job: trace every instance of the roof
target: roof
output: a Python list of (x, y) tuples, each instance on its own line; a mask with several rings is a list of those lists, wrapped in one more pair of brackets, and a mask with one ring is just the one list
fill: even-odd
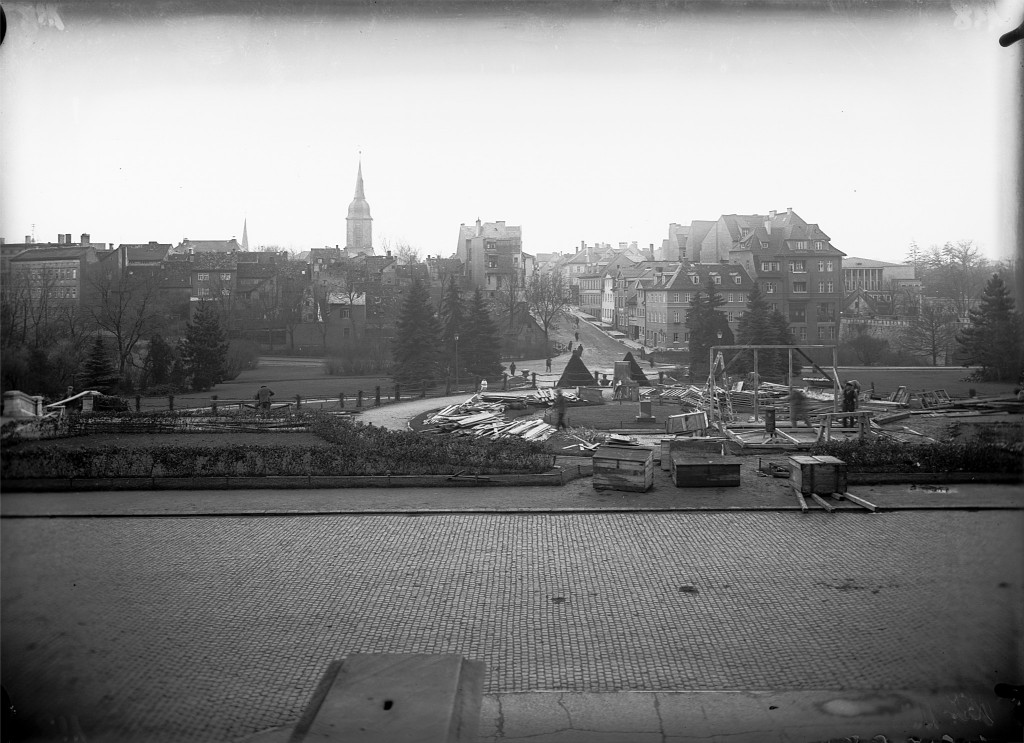
[(228, 240), (192, 240), (185, 238), (179, 245), (174, 248), (174, 252), (186, 252), (190, 249), (197, 253), (203, 252), (227, 253), (233, 251), (240, 251), (241, 247), (235, 238)]
[(237, 261), (234, 255), (221, 253), (196, 253), (192, 258), (191, 264), (193, 271), (212, 270), (235, 270), (237, 267)]
[(365, 306), (366, 302), (366, 296), (365, 292), (361, 292), (355, 293), (350, 297), (348, 293), (338, 292), (330, 292), (328, 295), (328, 305)]
[[(730, 263), (726, 264), (718, 263), (716, 264), (692, 264), (683, 267), (674, 274), (664, 287), (658, 287), (667, 290), (688, 290), (693, 291), (694, 287), (702, 288), (706, 287), (710, 276), (717, 274), (723, 276), (723, 288), (725, 284), (725, 277), (740, 276), (742, 282), (738, 287), (749, 288), (754, 284), (745, 268), (740, 264)], [(700, 280), (699, 284), (694, 284), (691, 277), (695, 275), (699, 276)], [(732, 287), (737, 286), (734, 282), (728, 285)]]
[(86, 246), (80, 247), (42, 248), (24, 251), (10, 259), (12, 263), (17, 262), (68, 260), (81, 259), (87, 256), (90, 251), (95, 249)]
[(500, 221), (492, 223), (488, 222), (480, 224), (481, 230), (481, 236), (476, 234), (476, 224), (466, 225), (464, 224), (460, 225), (460, 233), (459, 237), (460, 245), (464, 240), (477, 237), (497, 239), (521, 239), (521, 226), (506, 225), (504, 221)]
[(269, 278), (275, 276), (278, 272), (278, 267), (272, 264), (265, 264), (250, 262), (237, 262), (237, 275), (239, 279), (258, 278)]
[(123, 249), (127, 251), (127, 256), (129, 263), (136, 261), (164, 261), (172, 248), (172, 244), (147, 243), (149, 244), (121, 244), (118, 249)]
[(842, 260), (842, 268), (873, 268), (896, 267), (908, 267), (910, 264), (893, 263), (863, 258), (845, 256)]

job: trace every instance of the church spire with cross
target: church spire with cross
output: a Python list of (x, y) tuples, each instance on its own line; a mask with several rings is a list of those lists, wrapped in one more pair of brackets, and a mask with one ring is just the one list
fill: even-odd
[(361, 156), (357, 172), (356, 186), (354, 198), (349, 206), (346, 221), (347, 225), (346, 246), (345, 250), (347, 255), (365, 254), (370, 255), (374, 254), (372, 243), (372, 219), (368, 203), (365, 198), (363, 177), (361, 169)]

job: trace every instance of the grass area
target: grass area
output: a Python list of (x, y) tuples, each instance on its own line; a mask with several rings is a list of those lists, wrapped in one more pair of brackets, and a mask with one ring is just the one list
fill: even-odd
[[(969, 391), (973, 388), (979, 397), (1012, 394), (1016, 385), (1012, 382), (968, 382), (963, 379), (970, 375), (973, 370), (960, 367), (929, 367), (907, 368), (861, 367), (841, 367), (839, 371), (841, 380), (855, 379), (859, 381), (863, 390), (870, 390), (873, 381), (877, 395), (884, 397), (893, 392), (900, 386), (906, 386), (911, 392), (930, 391), (944, 389), (953, 398), (969, 396)], [(802, 376), (819, 376), (812, 370), (805, 369)]]

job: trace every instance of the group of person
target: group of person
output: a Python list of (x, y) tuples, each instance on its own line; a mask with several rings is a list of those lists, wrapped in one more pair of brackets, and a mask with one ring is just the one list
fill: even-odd
[[(791, 393), (789, 400), (791, 425), (796, 426), (802, 421), (809, 427), (813, 427), (810, 420), (809, 404), (807, 396), (803, 390), (794, 388)], [(848, 380), (844, 384), (841, 394), (841, 412), (847, 412), (852, 413), (856, 411), (860, 395), (860, 384), (855, 380)], [(854, 416), (842, 418), (841, 426), (845, 428), (853, 427), (856, 420)]]

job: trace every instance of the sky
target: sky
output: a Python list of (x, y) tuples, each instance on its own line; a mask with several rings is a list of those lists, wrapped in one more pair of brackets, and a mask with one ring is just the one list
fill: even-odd
[(300, 250), (345, 243), (345, 219), (361, 161), (377, 250), (406, 243), (425, 255), (452, 255), (461, 223), (502, 220), (522, 227), (523, 249), (529, 253), (571, 252), (582, 242), (661, 244), (671, 223), (792, 208), (850, 256), (900, 261), (913, 240), (923, 247), (971, 238), (991, 259), (1011, 255), (1019, 198), (1016, 183), (1021, 46), (1004, 50), (996, 40), (1024, 18), (1024, 0), (862, 4), (855, 0), (833, 0), (813, 6), (656, 4), (501, 3), (461, 2), (422, 5), (321, 3), (280, 9), (268, 3), (5, 4), (9, 30), (0, 51), (0, 234), (9, 242), (89, 233), (93, 241), (109, 243), (239, 238), (246, 223), (250, 245)]

